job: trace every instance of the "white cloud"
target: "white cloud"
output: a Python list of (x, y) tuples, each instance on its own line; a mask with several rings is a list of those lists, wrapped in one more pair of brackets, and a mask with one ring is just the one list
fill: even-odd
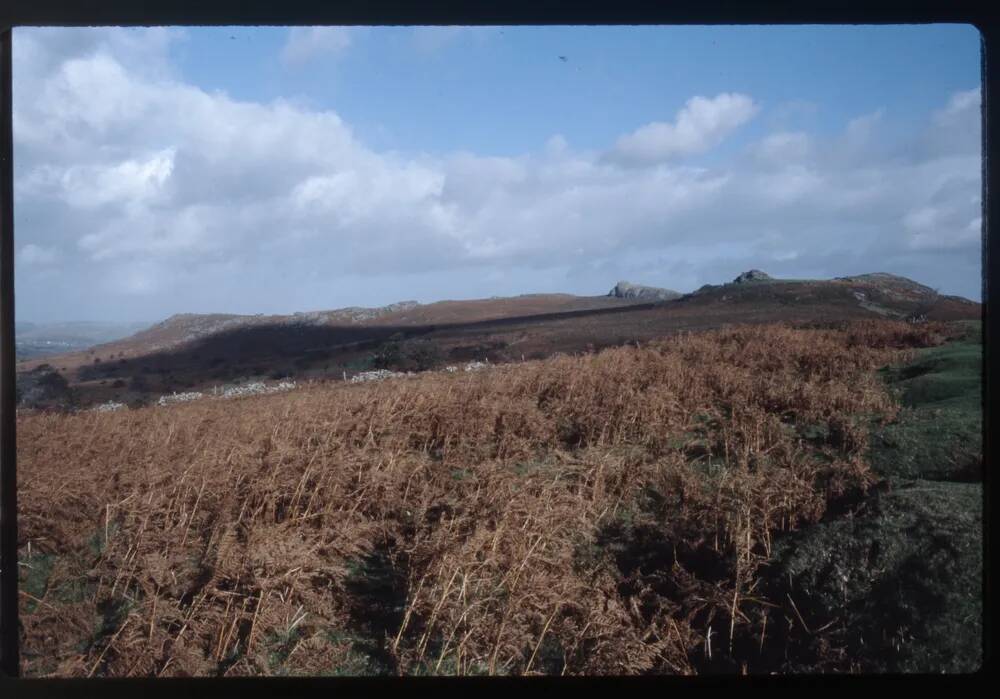
[(645, 125), (631, 133), (620, 137), (609, 155), (618, 162), (644, 164), (666, 161), (677, 157), (706, 151), (716, 146), (734, 130), (749, 120), (760, 110), (749, 96), (733, 93), (722, 93), (713, 98), (698, 96), (691, 98), (677, 114), (673, 123), (653, 122)]
[[(683, 289), (734, 276), (742, 267), (763, 266), (771, 273), (799, 276), (821, 270), (828, 276), (885, 269), (909, 274), (935, 286), (958, 288), (979, 276), (980, 159), (968, 146), (979, 137), (973, 96), (955, 96), (929, 119), (909, 159), (887, 159), (872, 147), (846, 148), (879, 122), (870, 115), (845, 125), (834, 137), (777, 130), (711, 167), (694, 167), (674, 159), (712, 149), (759, 110), (744, 94), (691, 98), (672, 123), (646, 127), (620, 138), (609, 153), (579, 151), (556, 135), (535, 153), (509, 157), (456, 153), (420, 156), (377, 152), (360, 141), (339, 115), (278, 100), (269, 104), (239, 101), (185, 84), (165, 70), (147, 74), (123, 59), (131, 49), (106, 38), (48, 53), (42, 32), (15, 31), (15, 74), (32, 78), (15, 81), (15, 128), (19, 303), (37, 310), (70, 306), (80, 318), (118, 311), (149, 319), (179, 311), (283, 312), (395, 301), (556, 290), (599, 294), (621, 277)], [(41, 276), (40, 268), (59, 270), (58, 279)]]
[(61, 169), (48, 168), (38, 170), (34, 185), (43, 187), (50, 186), (53, 192), (71, 206), (82, 209), (88, 209), (113, 204), (128, 206), (137, 206), (152, 200), (163, 193), (163, 188), (173, 169), (173, 151), (169, 149), (140, 158), (123, 160), (119, 162), (69, 166)]
[(313, 26), (311, 27), (294, 27), (290, 29), (281, 54), (282, 59), (286, 64), (293, 65), (302, 64), (321, 57), (337, 56), (343, 53), (353, 43), (350, 31), (345, 27)]

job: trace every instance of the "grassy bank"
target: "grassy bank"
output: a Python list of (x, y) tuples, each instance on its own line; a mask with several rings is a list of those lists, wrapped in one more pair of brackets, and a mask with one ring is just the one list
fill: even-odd
[(885, 370), (882, 375), (903, 407), (897, 421), (876, 433), (871, 456), (873, 469), (884, 477), (969, 481), (982, 481), (982, 339), (980, 323), (964, 323), (964, 333), (955, 341), (942, 346), (919, 351), (911, 361)]

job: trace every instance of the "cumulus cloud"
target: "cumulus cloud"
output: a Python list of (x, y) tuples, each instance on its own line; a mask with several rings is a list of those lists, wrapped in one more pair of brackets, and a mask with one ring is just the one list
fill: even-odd
[(946, 98), (901, 159), (870, 147), (847, 148), (880, 133), (878, 117), (861, 115), (832, 136), (777, 129), (711, 167), (693, 157), (709, 151), (760, 110), (750, 96), (734, 94), (691, 98), (671, 122), (657, 122), (624, 135), (603, 152), (579, 150), (556, 134), (536, 153), (489, 157), (469, 152), (416, 155), (373, 151), (337, 114), (282, 101), (255, 103), (208, 93), (175, 78), (164, 55), (177, 37), (165, 37), (149, 62), (167, 67), (150, 72), (125, 60), (138, 49), (111, 32), (77, 42), (77, 34), (17, 29), (15, 33), (15, 163), (18, 311), (31, 316), (156, 319), (174, 312), (278, 312), (388, 303), (402, 298), (441, 299), (546, 291), (600, 294), (620, 277), (684, 290), (725, 279), (752, 265), (792, 276), (891, 271), (970, 296), (979, 276), (981, 188), (979, 151), (968, 147), (978, 138), (978, 90)]
[(723, 93), (709, 99), (701, 96), (692, 97), (677, 114), (673, 122), (651, 122), (620, 138), (609, 155), (614, 160), (626, 163), (648, 164), (670, 160), (677, 157), (706, 151), (716, 146), (728, 135), (755, 115), (760, 109), (749, 96), (733, 93)]
[(342, 27), (314, 26), (310, 27), (294, 27), (290, 29), (284, 46), (282, 50), (281, 57), (286, 64), (295, 65), (304, 63), (322, 57), (336, 56), (343, 53), (351, 44), (351, 35), (347, 29)]
[(173, 151), (169, 149), (156, 153), (109, 163), (75, 164), (64, 167), (44, 166), (37, 169), (24, 181), (25, 190), (38, 195), (55, 197), (75, 208), (88, 209), (111, 205), (134, 207), (139, 206), (160, 194), (165, 183), (173, 168)]

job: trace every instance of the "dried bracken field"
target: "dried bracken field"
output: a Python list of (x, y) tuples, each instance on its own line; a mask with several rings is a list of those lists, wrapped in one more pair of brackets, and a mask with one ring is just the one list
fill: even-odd
[(19, 519), (23, 672), (29, 676), (697, 673), (714, 657), (727, 656), (748, 672), (760, 671), (758, 649), (781, 642), (779, 600), (768, 600), (757, 580), (776, 538), (819, 519), (875, 482), (866, 457), (871, 425), (891, 419), (898, 408), (875, 372), (915, 348), (941, 344), (949, 331), (944, 325), (878, 321), (815, 329), (772, 325), (727, 329), (579, 356), (563, 356), (476, 372), (422, 374), (380, 382), (306, 387), (288, 393), (109, 412), (25, 415), (18, 419)]

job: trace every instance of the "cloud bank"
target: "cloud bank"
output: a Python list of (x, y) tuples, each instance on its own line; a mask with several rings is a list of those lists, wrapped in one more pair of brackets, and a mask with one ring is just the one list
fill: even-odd
[[(578, 150), (557, 134), (537, 152), (496, 158), (465, 152), (426, 154), (378, 152), (359, 140), (336, 112), (309, 109), (288, 101), (249, 103), (183, 83), (170, 69), (169, 52), (178, 35), (158, 30), (19, 30), (15, 32), (14, 109), (18, 313), (25, 318), (157, 319), (173, 312), (286, 312), (417, 298), (423, 300), (556, 290), (597, 295), (622, 277), (684, 290), (725, 279), (750, 266), (792, 276), (821, 276), (878, 271), (907, 274), (943, 290), (978, 298), (981, 242), (980, 96), (977, 88), (948, 97), (912, 140), (889, 149), (884, 113), (860, 115), (831, 136), (776, 129), (712, 166), (698, 161), (742, 129), (766, 108), (747, 94), (693, 95), (670, 120), (636, 125), (602, 151)], [(292, 32), (279, 60), (304, 61), (324, 51), (344, 51), (351, 42), (334, 32)]]

